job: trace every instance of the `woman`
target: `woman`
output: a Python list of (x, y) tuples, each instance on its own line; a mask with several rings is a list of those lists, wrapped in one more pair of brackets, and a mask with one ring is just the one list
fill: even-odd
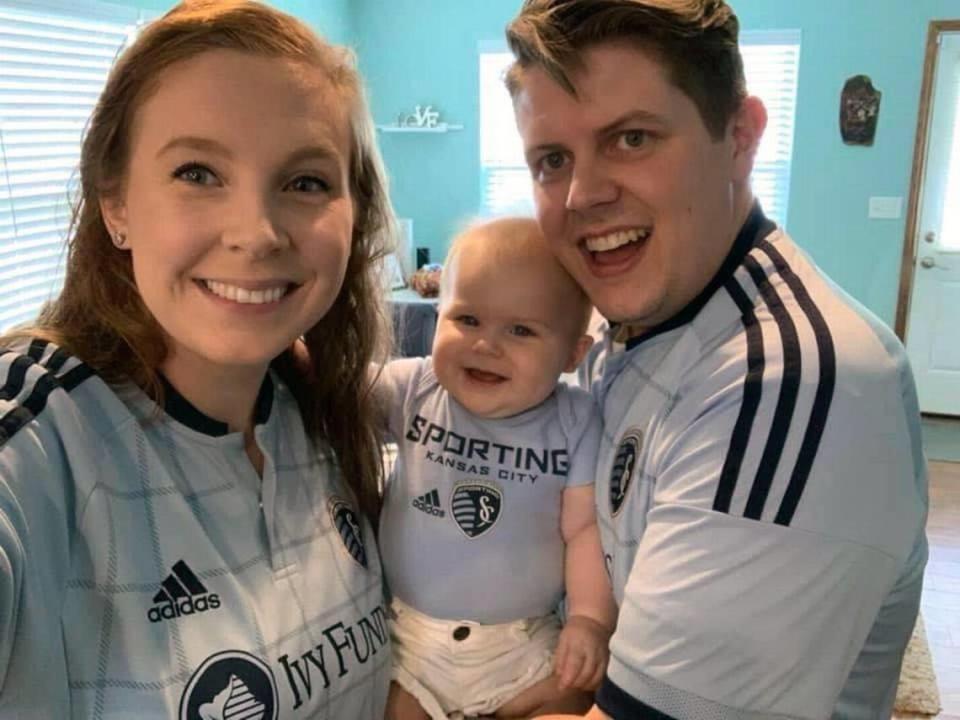
[[(390, 232), (390, 207), (360, 81), (348, 55), (318, 39), (302, 23), (258, 3), (202, 1), (182, 3), (147, 28), (117, 62), (91, 120), (81, 159), (82, 196), (75, 215), (63, 293), (43, 310), (35, 325), (5, 338), (0, 379), (0, 716), (24, 718), (381, 718), (389, 679), (389, 654), (378, 557), (367, 517), (374, 511), (380, 459), (367, 366), (382, 358), (383, 318), (376, 266)], [(307, 352), (291, 352), (301, 337)]]

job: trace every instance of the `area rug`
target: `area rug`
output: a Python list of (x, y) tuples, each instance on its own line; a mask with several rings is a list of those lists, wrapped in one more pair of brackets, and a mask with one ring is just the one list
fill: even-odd
[(895, 706), (895, 717), (901, 719), (932, 717), (940, 712), (940, 699), (930, 652), (926, 637), (922, 615), (919, 615), (912, 636), (909, 642), (904, 658)]
[(960, 419), (956, 418), (932, 417), (926, 415), (923, 419), (922, 430), (923, 445), (926, 457), (930, 460), (953, 462), (960, 462)]

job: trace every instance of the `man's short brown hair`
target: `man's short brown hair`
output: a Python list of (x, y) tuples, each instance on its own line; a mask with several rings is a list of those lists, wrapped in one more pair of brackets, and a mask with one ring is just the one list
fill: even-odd
[(672, 82), (694, 102), (708, 131), (715, 140), (722, 138), (730, 120), (746, 96), (746, 86), (741, 55), (738, 46), (739, 22), (732, 9), (722, 0), (525, 0), (519, 14), (506, 28), (507, 41), (517, 60), (507, 74), (507, 87), (514, 98), (521, 88), (523, 69), (540, 66), (571, 94), (577, 94), (569, 74), (582, 68), (581, 52), (598, 44), (614, 41), (634, 43), (663, 63)]

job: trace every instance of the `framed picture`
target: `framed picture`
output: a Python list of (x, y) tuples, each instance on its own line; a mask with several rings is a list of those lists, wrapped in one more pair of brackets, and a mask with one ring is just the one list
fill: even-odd
[(406, 287), (403, 271), (400, 261), (396, 253), (390, 253), (384, 259), (384, 265), (383, 269), (385, 286), (391, 290), (401, 289)]

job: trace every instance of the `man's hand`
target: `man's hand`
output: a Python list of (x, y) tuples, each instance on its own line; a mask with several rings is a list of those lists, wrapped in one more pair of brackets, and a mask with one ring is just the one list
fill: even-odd
[(595, 706), (585, 715), (558, 715), (554, 714), (550, 715), (541, 715), (535, 716), (536, 720), (611, 720), (609, 716), (604, 713)]
[(555, 673), (559, 680), (559, 689), (574, 688), (592, 691), (599, 687), (609, 658), (608, 642), (610, 637), (610, 630), (597, 621), (582, 615), (574, 615), (568, 618), (560, 636), (555, 656)]

